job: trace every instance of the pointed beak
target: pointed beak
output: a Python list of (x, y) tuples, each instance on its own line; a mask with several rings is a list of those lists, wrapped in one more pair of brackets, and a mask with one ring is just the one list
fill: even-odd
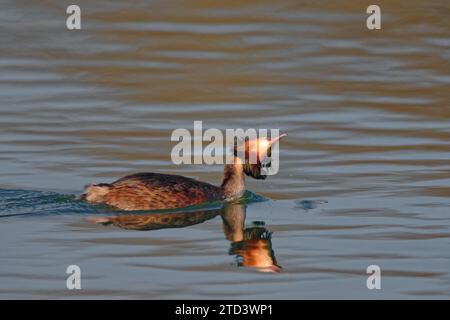
[(284, 137), (288, 136), (286, 135), (288, 134), (284, 133), (276, 137), (270, 139), (270, 145), (272, 145)]

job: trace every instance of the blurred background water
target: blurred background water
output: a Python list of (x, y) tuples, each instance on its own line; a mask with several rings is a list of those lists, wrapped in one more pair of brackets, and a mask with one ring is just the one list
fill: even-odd
[[(365, 26), (367, 1), (116, 1), (76, 1), (82, 12), (82, 31), (70, 31), (65, 28), (66, 8), (72, 1), (0, 1), (0, 239), (0, 298), (450, 298), (450, 73), (450, 5), (448, 1), (378, 1), (382, 12), (382, 30), (370, 31)], [(170, 161), (170, 133), (177, 128), (193, 129), (193, 120), (202, 120), (205, 128), (279, 128), (290, 135), (280, 145), (281, 167), (279, 174), (262, 181), (247, 180), (247, 188), (270, 200), (247, 204), (246, 224), (261, 220), (272, 234), (272, 247), (282, 273), (268, 274), (237, 266), (218, 216), (186, 228), (139, 231), (95, 224), (85, 218), (97, 214), (97, 209), (73, 200), (87, 182), (109, 182), (130, 172), (149, 171), (181, 174), (217, 184), (221, 181), (222, 166), (191, 165), (175, 166)], [(82, 291), (67, 291), (65, 268), (73, 263), (82, 267)], [(382, 290), (366, 289), (366, 267), (373, 264), (381, 266)]]

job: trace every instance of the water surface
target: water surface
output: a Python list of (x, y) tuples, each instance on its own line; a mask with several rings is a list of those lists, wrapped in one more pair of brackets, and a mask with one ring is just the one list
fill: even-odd
[[(130, 4), (79, 0), (82, 11), (82, 31), (65, 30), (65, 1), (1, 1), (0, 22), (0, 260), (0, 298), (269, 298), (448, 298), (450, 294), (450, 110), (449, 73), (450, 43), (449, 8), (447, 1), (382, 1), (382, 31), (370, 31), (365, 28), (367, 1), (280, 1), (211, 2), (207, 1), (134, 1)], [(109, 209), (90, 206), (76, 200), (84, 185), (93, 182), (109, 182), (130, 172), (149, 171), (181, 174), (217, 184), (221, 182), (221, 166), (188, 165), (176, 166), (170, 162), (170, 133), (177, 128), (193, 129), (193, 120), (202, 120), (205, 128), (279, 128), (290, 136), (281, 143), (281, 168), (279, 174), (264, 181), (247, 180), (247, 188), (269, 200), (246, 203), (244, 229), (263, 227), (271, 234), (269, 247), (265, 238), (263, 254), (271, 260), (271, 249), (282, 272), (267, 272), (244, 266), (238, 253), (249, 247), (228, 237), (224, 225), (224, 209), (205, 210), (190, 226), (145, 231), (95, 223), (90, 218), (117, 215)], [(82, 267), (82, 291), (67, 291), (65, 268), (73, 263)], [(366, 289), (366, 267), (375, 264), (382, 268), (382, 290)]]

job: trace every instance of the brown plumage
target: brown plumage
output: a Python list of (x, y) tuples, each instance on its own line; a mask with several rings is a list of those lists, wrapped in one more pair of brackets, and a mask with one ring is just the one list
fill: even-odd
[[(176, 175), (153, 173), (138, 173), (126, 176), (112, 183), (91, 184), (87, 186), (81, 198), (91, 203), (104, 204), (123, 210), (152, 210), (181, 208), (214, 201), (220, 201), (241, 196), (245, 190), (244, 183), (244, 174), (257, 179), (266, 179), (261, 173), (261, 166), (260, 155), (267, 152), (272, 144), (285, 135), (270, 139), (245, 140), (245, 161), (238, 155), (239, 147), (235, 143), (233, 164), (226, 164), (224, 168), (224, 178), (221, 186), (216, 186), (190, 178)], [(248, 160), (252, 152), (257, 152), (257, 164), (250, 164)]]
[(218, 210), (200, 211), (194, 211), (170, 213), (159, 213), (131, 215), (121, 215), (109, 217), (93, 217), (88, 219), (92, 222), (105, 225), (113, 225), (123, 229), (144, 231), (155, 230), (170, 228), (182, 228), (205, 222), (221, 214), (223, 210), (217, 209)]
[(221, 189), (213, 185), (177, 175), (173, 175), (153, 173), (138, 173), (132, 175), (126, 176), (110, 184), (91, 185), (87, 187), (82, 197), (89, 202), (94, 203), (103, 203), (124, 210), (148, 210), (180, 208), (212, 201), (222, 200)]

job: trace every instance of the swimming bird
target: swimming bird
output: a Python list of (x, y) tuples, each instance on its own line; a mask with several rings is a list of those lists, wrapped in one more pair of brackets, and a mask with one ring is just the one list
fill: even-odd
[(270, 158), (272, 145), (287, 135), (283, 134), (273, 138), (246, 139), (241, 143), (237, 143), (236, 138), (233, 149), (233, 163), (224, 165), (224, 177), (221, 185), (217, 186), (190, 178), (178, 175), (155, 173), (138, 173), (126, 176), (111, 183), (90, 184), (86, 188), (80, 198), (94, 204), (103, 204), (127, 211), (169, 209), (182, 208), (195, 205), (199, 205), (208, 202), (219, 201), (238, 198), (245, 192), (244, 174), (255, 179), (265, 179), (266, 175), (261, 172), (264, 161)]

